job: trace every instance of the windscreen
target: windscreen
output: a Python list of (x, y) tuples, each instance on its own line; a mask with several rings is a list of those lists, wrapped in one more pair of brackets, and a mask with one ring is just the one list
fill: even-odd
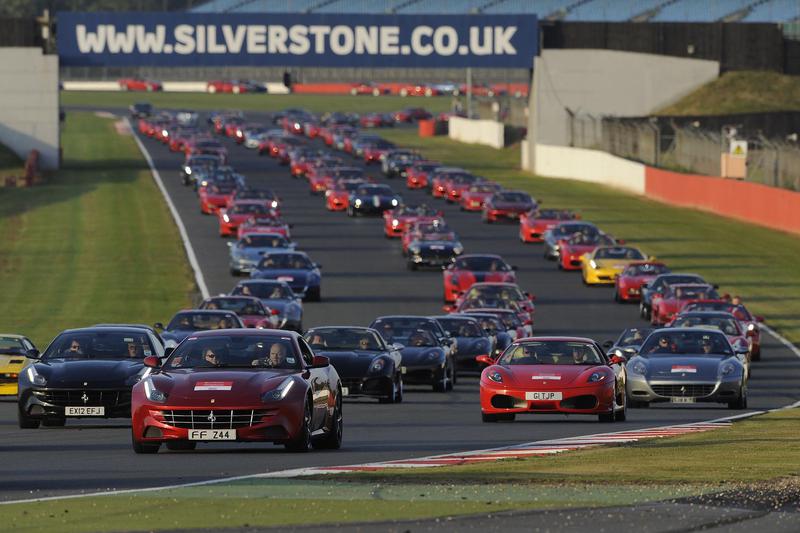
[[(390, 317), (378, 319), (369, 326), (378, 331), (387, 342), (399, 342), (405, 345), (410, 345), (411, 339), (416, 333), (418, 337), (424, 338), (426, 343), (430, 341), (430, 344), (422, 344), (432, 346), (437, 345), (435, 335), (438, 330), (436, 324), (431, 320), (426, 318), (404, 317)], [(419, 332), (428, 333), (431, 338)], [(421, 342), (421, 338), (417, 338), (415, 342)]]
[(274, 282), (255, 282), (253, 283), (244, 283), (235, 287), (232, 292), (233, 295), (242, 295), (253, 296), (262, 299), (284, 300), (293, 298), (293, 294), (290, 288), (286, 284)]
[(262, 259), (258, 266), (260, 270), (277, 269), (300, 270), (311, 270), (313, 266), (309, 259), (303, 255), (297, 254), (270, 254)]
[(464, 270), (473, 271), (504, 272), (507, 272), (511, 270), (509, 266), (500, 258), (488, 256), (472, 256), (468, 257), (461, 257), (455, 261), (455, 268)]
[(718, 329), (727, 335), (732, 336), (741, 335), (736, 318), (730, 317), (691, 315), (687, 316), (679, 316), (672, 325), (672, 327), (708, 327)]
[(658, 356), (689, 355), (707, 355), (711, 356), (728, 355), (733, 355), (731, 347), (723, 333), (712, 331), (682, 331), (678, 328), (668, 332), (660, 331), (652, 333), (647, 339), (639, 351), (639, 355)]
[(472, 338), (485, 336), (485, 333), (481, 329), (477, 321), (471, 319), (457, 318), (441, 318), (437, 320), (444, 329), (453, 337), (468, 337)]
[(261, 234), (250, 234), (243, 237), (239, 242), (239, 248), (285, 248), (289, 246), (289, 241), (281, 235)]
[(386, 348), (380, 338), (372, 331), (362, 328), (314, 328), (305, 333), (305, 338), (312, 348), (319, 350), (329, 350), (333, 351), (340, 350), (381, 351)]
[(253, 315), (265, 315), (266, 313), (262, 305), (252, 300), (244, 298), (226, 298), (220, 297), (207, 300), (201, 305), (201, 309), (216, 309), (233, 312), (240, 316)]
[(239, 327), (238, 321), (233, 313), (227, 312), (212, 313), (206, 312), (202, 313), (184, 312), (177, 313), (167, 326), (165, 330), (172, 331), (196, 331), (220, 329), (226, 329)]
[(595, 251), (594, 259), (627, 260), (639, 260), (644, 259), (643, 255), (637, 248), (621, 247), (617, 247), (613, 248), (601, 248)]
[(205, 337), (190, 337), (178, 346), (163, 366), (167, 369), (190, 368), (236, 368), (259, 369), (269, 368), (297, 370), (301, 369), (300, 357), (296, 352), (291, 338), (282, 336), (249, 335), (237, 336), (216, 335)]
[(9, 337), (0, 337), (0, 355), (26, 355), (26, 349), (21, 339)]
[(497, 364), (504, 365), (598, 365), (606, 363), (593, 345), (584, 342), (562, 341), (528, 341), (511, 345), (500, 357)]
[(148, 336), (145, 332), (118, 330), (80, 330), (78, 331), (61, 333), (49, 346), (43, 356), (43, 360), (60, 359), (139, 359), (156, 354)]

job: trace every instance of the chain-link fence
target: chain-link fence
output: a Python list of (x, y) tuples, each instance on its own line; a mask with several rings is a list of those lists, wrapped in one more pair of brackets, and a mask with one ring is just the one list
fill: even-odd
[[(679, 125), (669, 119), (657, 118), (626, 118), (597, 116), (586, 114), (568, 114), (570, 141), (570, 146), (602, 150), (624, 158), (640, 161), (646, 164), (678, 171), (716, 176), (721, 175), (721, 154), (728, 152), (731, 139), (720, 131), (707, 130), (691, 125)], [(788, 139), (768, 139), (758, 132), (750, 135), (745, 132), (738, 132), (737, 139), (748, 141), (746, 180), (794, 190), (800, 190), (800, 145), (796, 135), (790, 135)]]

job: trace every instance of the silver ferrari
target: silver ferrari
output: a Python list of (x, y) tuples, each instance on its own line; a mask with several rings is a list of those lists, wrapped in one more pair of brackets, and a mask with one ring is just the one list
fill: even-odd
[(701, 402), (726, 403), (730, 409), (745, 409), (747, 405), (747, 376), (745, 367), (724, 333), (718, 330), (702, 328), (661, 328), (653, 331), (642, 344), (637, 355), (628, 360), (627, 369), (628, 375), (627, 390), (630, 407), (646, 407), (655, 402), (670, 402), (674, 404), (692, 404)]

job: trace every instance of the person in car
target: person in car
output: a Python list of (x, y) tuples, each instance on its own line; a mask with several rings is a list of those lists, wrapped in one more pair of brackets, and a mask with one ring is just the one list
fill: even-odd
[(371, 339), (367, 336), (362, 336), (359, 340), (358, 345), (360, 350), (371, 350), (372, 348), (372, 343)]

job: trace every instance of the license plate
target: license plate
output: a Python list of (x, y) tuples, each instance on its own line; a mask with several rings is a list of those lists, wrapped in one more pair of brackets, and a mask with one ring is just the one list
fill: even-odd
[(444, 250), (445, 248), (444, 246), (438, 245), (431, 245), (430, 248), (432, 250)]
[(344, 396), (348, 396), (349, 394), (349, 388), (347, 387), (342, 387), (342, 395)]
[(105, 416), (104, 406), (69, 406), (65, 408), (65, 416)]
[(562, 400), (562, 392), (525, 392), (525, 399), (529, 401), (558, 401)]
[(236, 439), (236, 429), (229, 429), (213, 430), (207, 429), (209, 430), (189, 430), (188, 437), (189, 440), (202, 441), (227, 441)]
[(376, 208), (380, 206), (381, 203), (380, 198), (379, 196), (373, 196), (372, 202), (373, 204)]
[(401, 374), (406, 374), (407, 372), (407, 368), (404, 366), (402, 366), (401, 369)]
[(513, 218), (511, 219), (518, 218), (519, 214), (515, 212), (512, 212), (507, 214), (508, 218)]
[(691, 404), (696, 402), (695, 398), (691, 397), (671, 397), (670, 401), (673, 403), (680, 404)]
[(290, 276), (278, 276), (277, 279), (279, 281), (290, 282), (294, 281), (294, 278)]

